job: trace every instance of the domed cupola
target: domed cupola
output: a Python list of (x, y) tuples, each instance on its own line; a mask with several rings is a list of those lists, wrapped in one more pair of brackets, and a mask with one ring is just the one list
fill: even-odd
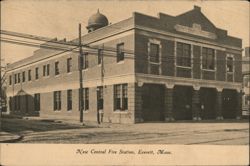
[(108, 25), (109, 23), (107, 17), (99, 12), (99, 8), (97, 12), (97, 13), (91, 16), (88, 21), (88, 26), (86, 28), (88, 29), (88, 33), (89, 32), (95, 31), (95, 30), (103, 27)]

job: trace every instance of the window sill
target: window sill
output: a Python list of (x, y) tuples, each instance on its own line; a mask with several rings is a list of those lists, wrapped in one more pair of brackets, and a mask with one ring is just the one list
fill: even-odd
[(155, 62), (149, 61), (149, 64), (156, 65), (161, 65), (161, 62)]
[(127, 114), (128, 112), (128, 110), (114, 110), (113, 114), (114, 113), (123, 114)]
[(72, 71), (68, 72), (67, 71), (67, 75), (71, 75), (72, 73)]
[(57, 74), (59, 75), (55, 75), (55, 78), (59, 77), (61, 75)]
[(124, 64), (125, 63), (124, 60), (120, 60), (122, 61), (117, 62), (117, 64)]
[(54, 110), (54, 112), (61, 112), (61, 110)]
[(183, 68), (188, 69), (192, 69), (191, 65), (190, 67), (188, 66), (178, 66), (176, 65), (177, 68)]
[(202, 69), (202, 71), (203, 71), (216, 72), (216, 70), (214, 69)]

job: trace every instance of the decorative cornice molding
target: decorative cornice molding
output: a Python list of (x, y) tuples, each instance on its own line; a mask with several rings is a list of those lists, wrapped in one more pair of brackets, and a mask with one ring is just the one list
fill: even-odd
[(169, 32), (165, 31), (152, 28), (150, 28), (143, 26), (137, 25), (136, 24), (135, 29), (147, 31), (160, 34), (163, 35), (164, 35), (168, 36), (182, 39), (192, 41), (197, 43), (206, 44), (214, 46), (221, 47), (223, 49), (228, 48), (226, 49), (231, 49), (236, 50), (241, 52), (242, 51), (244, 50), (241, 48), (227, 45), (218, 43), (216, 42), (207, 41), (202, 39), (199, 39), (192, 37), (182, 35)]
[(190, 27), (177, 24), (177, 25), (174, 26), (175, 30), (177, 31), (186, 33), (199, 36), (205, 37), (211, 39), (217, 39), (217, 38), (216, 34), (206, 31), (202, 30), (200, 25), (198, 24), (193, 24), (193, 27)]

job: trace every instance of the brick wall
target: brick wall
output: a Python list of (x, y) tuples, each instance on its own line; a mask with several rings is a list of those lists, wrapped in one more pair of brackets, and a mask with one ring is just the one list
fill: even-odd
[(170, 76), (174, 76), (174, 61), (175, 63), (174, 56), (174, 41), (161, 39), (154, 36), (153, 32), (152, 34), (150, 34), (152, 37), (145, 36), (140, 34), (136, 34), (135, 37), (135, 53), (136, 57), (135, 68), (135, 72), (138, 73), (148, 73), (148, 45), (149, 39), (156, 39), (160, 41), (161, 43), (161, 47), (162, 47), (161, 51), (162, 59), (161, 57), (162, 63), (161, 67), (162, 73), (162, 75)]

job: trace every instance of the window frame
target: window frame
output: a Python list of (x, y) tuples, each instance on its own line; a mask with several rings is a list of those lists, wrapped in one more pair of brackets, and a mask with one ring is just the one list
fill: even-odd
[(97, 62), (98, 65), (101, 65), (103, 60), (103, 54), (104, 50), (102, 49), (98, 49)]
[[(148, 72), (149, 74), (160, 75), (162, 74), (162, 66), (161, 68), (162, 60), (162, 52), (161, 54), (162, 49), (161, 42), (159, 40), (153, 39), (149, 39), (148, 43), (147, 47), (148, 46), (147, 54), (149, 55), (147, 55), (148, 61)], [(156, 45), (158, 49), (157, 54), (158, 52), (158, 62), (152, 61), (150, 60), (152, 59), (151, 56), (152, 52), (151, 47), (152, 45)], [(155, 69), (156, 67), (156, 72), (152, 72), (154, 71), (151, 69)]]
[(9, 75), (9, 85), (12, 85), (12, 75)]
[(43, 65), (43, 75), (45, 78), (46, 74), (46, 67), (47, 69), (46, 65)]
[(72, 71), (72, 58), (70, 57), (68, 58), (67, 59), (67, 73), (71, 73)]
[(55, 76), (56, 76), (60, 75), (59, 62), (60, 61), (56, 61), (54, 65), (56, 66), (54, 66), (55, 72)]
[[(82, 91), (79, 89), (79, 93), (81, 96), (82, 94), (82, 102), (80, 103), (81, 105), (82, 110), (86, 112), (89, 110), (89, 88), (82, 88)], [(81, 94), (80, 94), (81, 91), (83, 93)]]
[(128, 84), (126, 83), (124, 84), (115, 84), (114, 87), (114, 111), (117, 112), (127, 112), (128, 110)]
[(243, 87), (248, 88), (250, 87), (250, 76), (248, 75), (244, 75), (243, 78)]
[(21, 81), (21, 74), (19, 72), (17, 75), (17, 83), (20, 83)]
[(68, 89), (70, 90), (67, 90), (67, 111), (72, 111), (72, 105), (73, 107), (72, 102), (73, 104), (72, 99), (73, 95), (72, 97), (73, 92), (72, 94), (72, 89)]
[(45, 65), (47, 66), (47, 76), (51, 75), (50, 74), (50, 64)]
[[(211, 71), (216, 71), (216, 54), (215, 49), (207, 47), (202, 47), (201, 54), (201, 60), (202, 70)], [(212, 69), (208, 67), (211, 66), (207, 63), (209, 63), (209, 59), (208, 56), (211, 55), (213, 56), (213, 67)], [(212, 50), (212, 54), (208, 54), (209, 49), (210, 50)], [(204, 50), (206, 50), (205, 54), (204, 51)], [(207, 62), (206, 63), (206, 64), (203, 63)], [(205, 58), (207, 59), (204, 59)]]
[(22, 82), (25, 82), (26, 81), (25, 72), (24, 70), (22, 73)]
[(35, 80), (38, 80), (39, 78), (39, 68), (37, 66), (35, 69)]
[(17, 73), (15, 73), (14, 76), (14, 84), (17, 84)]
[(40, 111), (40, 105), (41, 107), (40, 102), (40, 93), (35, 93), (34, 96), (34, 107), (35, 111)]
[(61, 101), (62, 103), (61, 98), (61, 91), (54, 91), (53, 96), (54, 100), (53, 104), (54, 102), (54, 111), (61, 111), (61, 104), (62, 106)]
[(31, 81), (32, 80), (31, 71), (32, 70), (28, 70), (28, 81)]
[[(176, 44), (176, 67), (191, 69), (192, 67), (192, 45), (187, 43), (177, 41)], [(188, 56), (186, 56), (186, 52), (188, 51)], [(187, 58), (185, 60), (185, 62), (183, 58)], [(184, 47), (187, 46), (188, 48), (188, 49)], [(185, 64), (186, 62), (187, 64), (187, 65)], [(182, 48), (179, 48), (180, 47)]]
[(104, 91), (103, 86), (98, 86), (97, 89), (97, 109), (99, 110), (103, 110), (104, 108)]
[(79, 57), (79, 58), (80, 64), (79, 62), (80, 66), (80, 69), (83, 70), (87, 70), (89, 66), (88, 56), (88, 52), (84, 52), (86, 53), (83, 53), (83, 55)]
[[(234, 75), (235, 69), (235, 63), (234, 65), (235, 61), (235, 58), (233, 54), (229, 53), (226, 54), (226, 60), (225, 58), (226, 62), (226, 67), (225, 65), (226, 71), (226, 81), (229, 81), (234, 82), (235, 77), (234, 79), (234, 77), (235, 73)], [(228, 64), (229, 60), (228, 60), (230, 57), (232, 64), (231, 68), (232, 66), (232, 71), (228, 71)], [(233, 80), (229, 80), (228, 77), (230, 77), (231, 75), (232, 79)]]
[(125, 54), (124, 49), (125, 45), (123, 41), (122, 43), (118, 43), (116, 46), (116, 59), (117, 63), (121, 62), (125, 60)]

